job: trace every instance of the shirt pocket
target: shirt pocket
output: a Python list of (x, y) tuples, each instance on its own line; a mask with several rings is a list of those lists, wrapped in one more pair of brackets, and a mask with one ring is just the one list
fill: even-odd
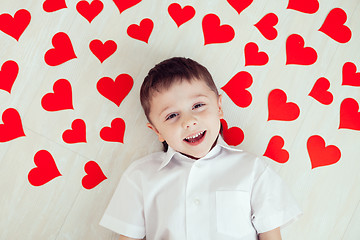
[(251, 221), (251, 215), (250, 196), (248, 192), (244, 191), (216, 191), (216, 209), (217, 231), (222, 234), (230, 236), (236, 238), (240, 238), (249, 234), (254, 231)]

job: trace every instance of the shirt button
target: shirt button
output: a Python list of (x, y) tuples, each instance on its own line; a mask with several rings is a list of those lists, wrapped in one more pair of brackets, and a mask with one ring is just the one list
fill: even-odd
[(195, 167), (199, 169), (200, 167), (201, 169), (201, 164), (195, 164)]
[(194, 199), (194, 204), (198, 206), (199, 204), (200, 206), (200, 200), (198, 199)]

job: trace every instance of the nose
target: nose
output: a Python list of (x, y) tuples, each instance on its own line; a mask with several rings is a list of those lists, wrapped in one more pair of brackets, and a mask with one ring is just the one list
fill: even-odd
[(185, 116), (183, 116), (183, 123), (182, 121), (183, 128), (187, 129), (197, 125), (198, 123), (197, 119), (193, 116), (193, 115), (189, 114)]

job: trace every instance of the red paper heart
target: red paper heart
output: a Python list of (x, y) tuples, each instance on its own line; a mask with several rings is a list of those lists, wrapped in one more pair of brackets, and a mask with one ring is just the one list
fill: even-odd
[(251, 104), (252, 100), (252, 96), (250, 92), (244, 89), (251, 87), (250, 86), (252, 85), (253, 81), (251, 74), (247, 72), (243, 71), (241, 71), (231, 78), (229, 82), (224, 86), (221, 89), (225, 91), (225, 92), (236, 105), (243, 108), (247, 107)]
[(307, 142), (307, 148), (309, 156), (311, 161), (312, 167), (312, 169), (323, 166), (326, 166), (334, 164), (340, 160), (341, 154), (339, 148), (333, 145), (325, 146), (325, 142), (323, 138), (321, 136), (315, 135), (309, 138)]
[(120, 13), (121, 13), (127, 9), (132, 7), (137, 4), (141, 2), (141, 0), (113, 0), (118, 9), (119, 9)]
[(179, 27), (183, 24), (191, 19), (195, 16), (195, 9), (191, 6), (186, 6), (183, 8), (177, 3), (172, 3), (168, 8), (168, 12), (172, 19), (174, 20), (178, 27)]
[(299, 117), (300, 113), (300, 110), (297, 104), (291, 102), (287, 102), (287, 96), (285, 92), (280, 89), (275, 89), (270, 92), (270, 93), (268, 97), (268, 120), (291, 121), (295, 120)]
[(9, 60), (10, 61), (6, 61), (2, 66), (0, 72), (0, 89), (4, 90), (10, 93), (11, 93), (11, 90), (14, 83), (18, 74), (19, 70), (18, 64), (15, 61)]
[(310, 65), (316, 62), (317, 58), (317, 54), (315, 50), (313, 48), (309, 47), (304, 47), (304, 42), (303, 38), (299, 35), (295, 34), (291, 34), (287, 39), (286, 44), (286, 53), (287, 59), (286, 64), (287, 64)]
[(244, 139), (244, 134), (242, 130), (240, 128), (236, 127), (232, 127), (228, 129), (228, 125), (226, 121), (223, 119), (221, 119), (222, 131), (222, 135), (224, 139), (224, 140), (228, 145), (235, 146), (241, 144)]
[(127, 30), (127, 34), (131, 37), (138, 40), (148, 43), (148, 40), (152, 32), (154, 25), (152, 20), (147, 18), (145, 19), (143, 19), (140, 23), (140, 25), (133, 24), (129, 26)]
[(348, 98), (343, 100), (340, 106), (340, 120), (339, 129), (343, 128), (346, 129), (359, 130), (360, 132), (360, 118), (359, 105), (357, 101), (351, 98)]
[(103, 10), (103, 3), (99, 0), (94, 0), (90, 3), (84, 0), (83, 0), (79, 2), (78, 2), (76, 6), (77, 11), (85, 18), (91, 23), (94, 18)]
[(70, 109), (75, 109), (73, 108), (72, 97), (72, 90), (71, 85), (69, 81), (65, 79), (59, 79), (54, 83), (53, 88), (54, 93), (48, 93), (44, 95), (41, 101), (41, 104), (44, 110), (49, 111), (56, 111)]
[(7, 142), (23, 136), (25, 136), (25, 134), (23, 130), (21, 119), (19, 114), (16, 109), (11, 108), (4, 110), (2, 117), (3, 124), (0, 124), (0, 142)]
[(355, 86), (357, 87), (360, 86), (360, 72), (356, 72), (357, 70), (356, 66), (354, 63), (350, 62), (346, 62), (343, 66), (342, 71), (342, 85)]
[(273, 136), (270, 140), (266, 149), (264, 156), (268, 157), (273, 160), (279, 163), (285, 163), (287, 162), (289, 158), (289, 154), (287, 150), (283, 149), (284, 143), (284, 141), (282, 137), (280, 136)]
[(289, 0), (289, 2), (287, 8), (287, 9), (291, 9), (305, 13), (312, 14), (318, 11), (319, 7), (319, 2), (316, 0)]
[(101, 169), (97, 163), (93, 161), (90, 161), (86, 163), (84, 169), (87, 174), (82, 179), (82, 186), (87, 189), (91, 189), (95, 187), (107, 178), (104, 174)]
[(253, 1), (254, 0), (227, 0), (227, 1), (238, 13), (239, 14), (250, 5)]
[(52, 12), (57, 11), (64, 8), (67, 8), (65, 1), (66, 0), (47, 0), (43, 3), (43, 7), (44, 11), (48, 12)]
[(245, 56), (245, 66), (253, 65), (255, 66), (266, 65), (269, 60), (269, 59), (268, 55), (264, 52), (259, 52), (259, 48), (256, 43), (252, 42), (248, 43), (247, 43), (244, 50)]
[(61, 175), (52, 156), (48, 151), (44, 150), (40, 150), (35, 154), (34, 158), (34, 162), (37, 167), (32, 169), (29, 173), (28, 176), (28, 180), (31, 185), (36, 186), (40, 186), (45, 184), (57, 177), (61, 176)]
[(15, 13), (14, 17), (6, 13), (0, 15), (0, 30), (12, 37), (18, 41), (21, 36), (29, 24), (31, 19), (31, 15), (30, 12), (24, 9), (20, 9)]
[(101, 95), (108, 99), (114, 103), (119, 107), (124, 98), (128, 95), (131, 90), (133, 86), (133, 80), (131, 76), (127, 74), (121, 74), (113, 81), (111, 78), (107, 77), (102, 78), (98, 81), (97, 85), (97, 89)]
[(346, 13), (343, 9), (339, 8), (333, 8), (327, 16), (323, 24), (319, 30), (327, 35), (331, 38), (340, 43), (344, 43), (348, 42), (351, 38), (352, 32), (351, 34), (351, 30), (348, 27), (344, 25), (347, 19), (347, 17)]
[(99, 39), (98, 41), (97, 39), (90, 42), (89, 47), (91, 51), (100, 61), (102, 63), (115, 52), (117, 48), (117, 44), (112, 40), (109, 40), (104, 43), (104, 45)]
[(266, 15), (259, 21), (259, 22), (254, 25), (266, 39), (270, 40), (274, 40), (277, 36), (277, 31), (274, 27), (278, 22), (278, 17), (274, 13), (270, 13)]
[(78, 57), (75, 54), (71, 41), (67, 34), (63, 32), (58, 32), (60, 33), (55, 34), (53, 38), (52, 39), (52, 44), (54, 47), (46, 52), (44, 58), (46, 63), (51, 66), (56, 66)]
[(310, 96), (314, 98), (316, 100), (325, 105), (328, 105), (332, 103), (333, 101), (333, 97), (332, 93), (327, 90), (330, 88), (330, 83), (326, 78), (322, 77), (317, 80), (308, 96)]
[(111, 123), (111, 127), (106, 127), (102, 128), (100, 132), (100, 136), (102, 140), (112, 142), (116, 142), (123, 143), (123, 141), (125, 130), (125, 123), (123, 119), (119, 118), (115, 118)]
[(229, 42), (234, 38), (235, 34), (234, 30), (233, 29), (230, 25), (220, 25), (220, 20), (218, 16), (214, 14), (209, 14), (204, 17), (202, 21), (202, 25), (204, 37), (204, 45), (218, 43), (224, 43)]
[(71, 144), (75, 143), (79, 143), (83, 142), (86, 143), (86, 125), (83, 119), (77, 119), (73, 121), (71, 127), (73, 128), (68, 130), (67, 130), (63, 133), (62, 138), (65, 143)]

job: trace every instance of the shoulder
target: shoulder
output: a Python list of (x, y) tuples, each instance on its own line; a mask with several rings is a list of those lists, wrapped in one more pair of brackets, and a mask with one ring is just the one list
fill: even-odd
[(241, 150), (229, 147), (224, 147), (221, 155), (221, 158), (226, 161), (220, 161), (224, 163), (226, 163), (225, 162), (236, 169), (240, 169), (249, 174), (259, 175), (263, 172), (269, 167), (269, 163), (262, 157), (247, 151), (243, 150)]
[(261, 157), (257, 155), (247, 151), (239, 149), (237, 149), (229, 147), (223, 147), (223, 153), (224, 158), (228, 159), (232, 159), (240, 163), (247, 164), (258, 167), (267, 167), (268, 165), (268, 163)]

